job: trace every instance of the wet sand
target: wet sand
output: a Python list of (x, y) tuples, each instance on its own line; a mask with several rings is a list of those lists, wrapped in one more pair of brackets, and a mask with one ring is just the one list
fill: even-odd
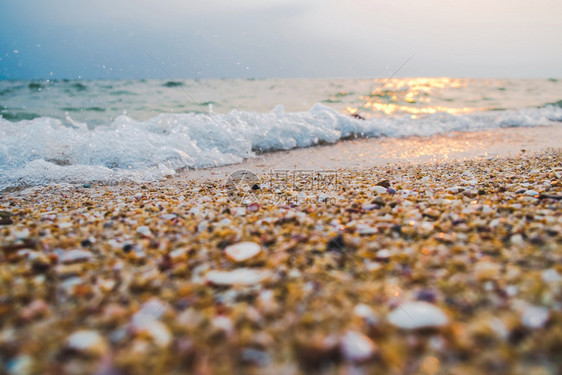
[(427, 137), (385, 138), (350, 140), (331, 145), (258, 155), (256, 159), (249, 159), (242, 163), (229, 166), (191, 171), (187, 172), (181, 176), (193, 179), (220, 179), (239, 169), (251, 170), (260, 175), (267, 173), (272, 169), (331, 169), (344, 168), (361, 169), (389, 164), (404, 163), (432, 163), (456, 160), (483, 159), (497, 157), (516, 156), (523, 150), (530, 153), (537, 152), (550, 148), (558, 148), (562, 146), (562, 125), (525, 128), (504, 128), (475, 132), (455, 132)]

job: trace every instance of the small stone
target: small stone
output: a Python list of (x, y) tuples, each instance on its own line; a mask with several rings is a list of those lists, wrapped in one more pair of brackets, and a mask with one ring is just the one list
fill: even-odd
[(260, 283), (271, 276), (271, 272), (268, 270), (263, 270), (251, 268), (241, 268), (231, 271), (223, 271), (213, 270), (208, 272), (205, 277), (208, 282), (217, 285), (252, 285)]
[(364, 235), (368, 235), (377, 233), (377, 229), (366, 224), (358, 223), (355, 228), (358, 234)]
[(474, 268), (474, 272), (476, 279), (480, 281), (493, 279), (497, 278), (501, 270), (501, 265), (494, 263), (486, 261), (481, 261), (476, 264)]
[(253, 202), (247, 207), (247, 211), (250, 212), (257, 212), (259, 210), (260, 206), (257, 202)]
[(465, 189), (461, 186), (454, 186), (447, 189), (447, 190), (449, 193), (456, 194), (464, 191)]
[(377, 251), (376, 256), (379, 259), (383, 259), (381, 260), (387, 259), (391, 256), (391, 252), (387, 249), (384, 249)]
[(386, 180), (378, 181), (380, 182), (376, 183), (376, 186), (381, 186), (385, 188), (389, 188), (390, 187), (390, 183), (388, 179), (384, 179)]
[(178, 248), (180, 249), (176, 249), (170, 252), (169, 255), (171, 259), (177, 259), (185, 257), (187, 253), (187, 249), (185, 248)]
[(342, 252), (344, 249), (345, 245), (343, 237), (340, 233), (338, 235), (330, 239), (327, 244), (327, 250), (332, 251)]
[(161, 318), (166, 311), (167, 307), (165, 303), (154, 297), (149, 300), (142, 305), (139, 311), (134, 314), (133, 318), (133, 322), (139, 322), (143, 320), (157, 320)]
[(347, 361), (352, 362), (363, 362), (373, 357), (376, 351), (376, 347), (372, 340), (366, 336), (358, 332), (352, 331), (348, 331), (342, 336), (340, 346), (343, 358)]
[(84, 250), (76, 249), (74, 250), (66, 251), (59, 256), (59, 258), (60, 262), (64, 263), (68, 263), (81, 262), (89, 260), (93, 258), (95, 256), (90, 251)]
[(370, 203), (371, 204), (366, 204), (362, 206), (363, 211), (370, 211), (381, 208), (380, 207), (380, 206), (376, 204)]
[(149, 319), (141, 319), (133, 322), (134, 331), (138, 334), (143, 334), (149, 336), (156, 345), (162, 348), (168, 347), (171, 344), (173, 337), (170, 331), (167, 326), (163, 323), (157, 320)]
[(427, 302), (421, 301), (417, 301), (413, 302), (407, 302), (402, 304), (387, 316), (388, 321), (393, 325), (405, 329), (415, 329), (433, 327), (440, 327), (448, 324), (448, 318), (442, 310), (436, 306)]
[(423, 212), (423, 216), (426, 217), (428, 217), (435, 220), (439, 218), (441, 216), (441, 212), (436, 209), (432, 208), (429, 208)]
[(211, 324), (212, 326), (215, 330), (223, 332), (229, 335), (233, 332), (234, 328), (234, 326), (232, 321), (229, 317), (225, 316), (217, 316), (212, 319)]
[(355, 316), (357, 316), (365, 320), (368, 324), (373, 325), (377, 324), (379, 320), (378, 317), (371, 307), (365, 304), (359, 304), (357, 305), (356, 305), (353, 312)]
[(533, 190), (526, 190), (524, 193), (525, 195), (534, 197), (538, 197), (539, 195), (539, 193), (537, 191)]
[(164, 214), (160, 216), (160, 219), (167, 221), (168, 220), (173, 220), (177, 218), (177, 215), (175, 214)]
[(372, 189), (373, 192), (378, 194), (382, 194), (387, 193), (387, 188), (380, 186), (374, 186)]
[(137, 233), (138, 233), (144, 237), (148, 238), (152, 238), (154, 237), (149, 227), (145, 226), (141, 226), (137, 228)]
[(108, 348), (107, 344), (105, 340), (97, 331), (93, 330), (79, 330), (68, 337), (67, 342), (67, 346), (68, 348), (90, 356), (101, 356), (106, 352)]
[(226, 247), (225, 252), (227, 256), (230, 260), (238, 263), (246, 261), (260, 254), (262, 250), (260, 245), (256, 243), (252, 242), (242, 242)]
[(432, 303), (436, 302), (437, 298), (437, 294), (433, 290), (423, 289), (416, 293), (416, 299), (420, 301), (424, 301)]
[(197, 225), (197, 232), (200, 233), (204, 232), (208, 227), (208, 221), (204, 220)]
[(131, 250), (133, 250), (133, 244), (129, 243), (125, 243), (123, 246), (123, 251), (126, 253), (130, 253)]

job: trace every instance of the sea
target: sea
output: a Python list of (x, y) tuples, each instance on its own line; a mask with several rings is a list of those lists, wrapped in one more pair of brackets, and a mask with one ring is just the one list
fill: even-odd
[(562, 125), (562, 79), (458, 79), (454, 78), (324, 79), (206, 79), (175, 81), (163, 80), (56, 80), (0, 81), (0, 191), (40, 185), (66, 183), (117, 183), (123, 181), (151, 181), (165, 178), (187, 170), (214, 167), (237, 163), (264, 153), (330, 144), (356, 138), (428, 136), (456, 131), (468, 132), (497, 128)]

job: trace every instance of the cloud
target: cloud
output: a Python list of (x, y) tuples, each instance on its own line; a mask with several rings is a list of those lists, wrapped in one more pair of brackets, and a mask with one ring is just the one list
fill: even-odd
[(44, 77), (53, 71), (57, 77), (162, 77), (162, 72), (149, 61), (148, 54), (153, 54), (163, 61), (174, 76), (185, 77), (316, 76), (387, 76), (411, 54), (417, 52), (416, 58), (402, 70), (401, 75), (506, 76), (562, 76), (562, 27), (558, 19), (562, 6), (557, 0), (547, 0), (533, 4), (519, 0), (498, 0), (493, 2), (481, 0), (449, 2), (442, 0), (415, 1), (411, 0), (378, 1), (374, 0), (242, 0), (238, 1), (216, 0), (199, 1), (99, 0), (92, 2), (57, 0), (46, 2), (21, 0), (4, 4), (0, 19), (0, 54), (2, 75), (6, 77)]

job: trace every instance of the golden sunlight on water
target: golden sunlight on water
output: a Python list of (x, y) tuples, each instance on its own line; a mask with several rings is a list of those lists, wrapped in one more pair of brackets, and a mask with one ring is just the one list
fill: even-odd
[[(386, 83), (382, 89), (378, 88), (374, 90), (367, 96), (359, 96), (359, 100), (366, 104), (359, 108), (347, 106), (347, 110), (351, 115), (365, 110), (367, 115), (383, 114), (387, 115), (396, 114), (410, 114), (413, 119), (423, 115), (439, 113), (446, 113), (456, 115), (491, 109), (487, 107), (469, 107), (456, 102), (454, 92), (455, 89), (461, 89), (467, 87), (469, 80), (443, 77), (444, 78), (417, 78), (393, 79)], [(445, 100), (445, 102), (450, 101), (450, 105), (444, 105), (447, 103), (435, 103), (435, 97), (447, 97), (448, 91), (451, 91), (451, 98)], [(433, 95), (438, 92), (441, 95)]]

